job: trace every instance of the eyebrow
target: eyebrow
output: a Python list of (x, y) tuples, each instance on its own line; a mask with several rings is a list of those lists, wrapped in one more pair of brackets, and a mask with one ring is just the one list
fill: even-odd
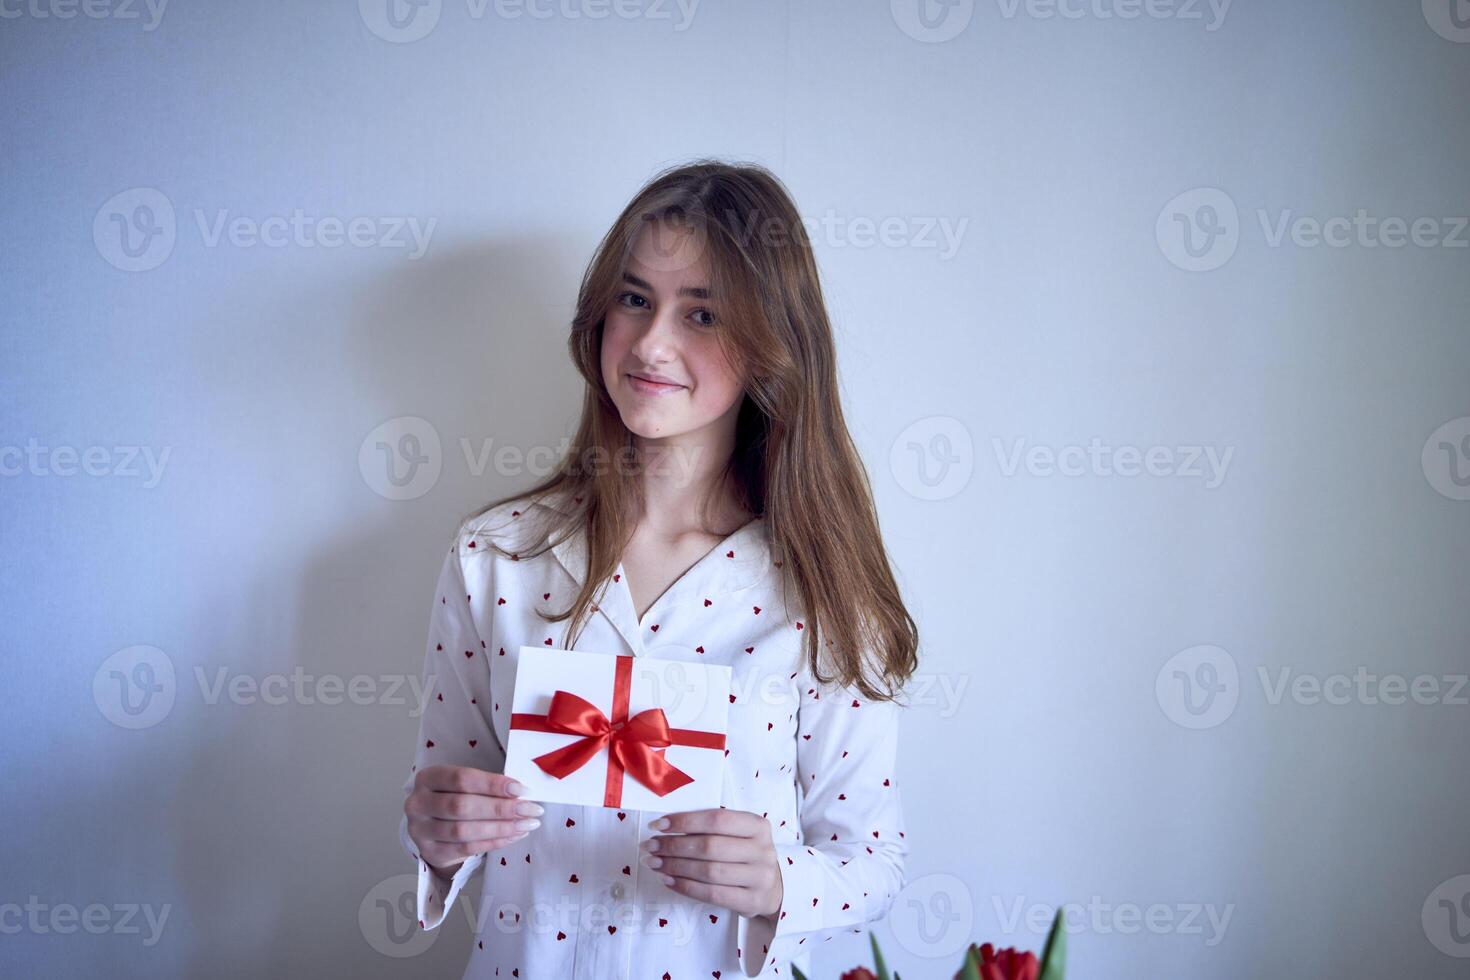
[[(710, 292), (704, 287), (681, 287), (678, 291), (679, 296), (688, 296), (700, 299), (710, 299)], [(622, 278), (626, 283), (651, 292), (653, 291), (651, 284), (628, 272), (624, 272)]]

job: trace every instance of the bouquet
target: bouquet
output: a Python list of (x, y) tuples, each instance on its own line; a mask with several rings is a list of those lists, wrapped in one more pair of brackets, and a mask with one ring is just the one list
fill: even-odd
[[(971, 943), (965, 953), (963, 962), (952, 980), (1064, 980), (1066, 951), (1061, 909), (1057, 910), (1040, 960), (1031, 952), (1018, 952), (1014, 947), (997, 950), (989, 943), (978, 945)], [(900, 980), (898, 974), (889, 974), (875, 934), (870, 933), (876, 972), (862, 965), (842, 973), (840, 980)], [(793, 967), (795, 980), (808, 980), (800, 970)]]

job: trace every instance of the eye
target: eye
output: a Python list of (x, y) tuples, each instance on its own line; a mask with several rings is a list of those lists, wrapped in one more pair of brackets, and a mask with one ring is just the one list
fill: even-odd
[(635, 308), (643, 308), (635, 305), (635, 303), (647, 303), (646, 299), (637, 293), (629, 292), (622, 292), (617, 298), (619, 303), (626, 306), (632, 306)]
[(707, 319), (696, 319), (700, 326), (711, 327), (717, 323), (717, 319), (711, 311), (703, 308), (699, 308), (691, 312), (691, 316), (698, 318), (702, 316)]

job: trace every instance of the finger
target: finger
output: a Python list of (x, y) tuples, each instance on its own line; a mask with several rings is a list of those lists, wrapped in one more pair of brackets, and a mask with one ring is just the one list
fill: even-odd
[(512, 819), (518, 817), (538, 817), (544, 813), (544, 807), (531, 801), (505, 797), (443, 792), (415, 793), (414, 815), (447, 820), (471, 820)]
[(707, 883), (752, 888), (758, 884), (764, 884), (764, 871), (751, 864), (701, 860), (689, 858), (664, 858), (649, 856), (646, 860), (650, 868), (671, 876)]
[(746, 910), (753, 908), (752, 896), (748, 889), (734, 886), (712, 884), (687, 878), (673, 877), (666, 881), (666, 886), (676, 892), (700, 901), (720, 906), (740, 914), (749, 914)]
[(540, 821), (533, 819), (513, 820), (431, 820), (425, 830), (429, 839), (443, 843), (456, 843), (498, 839), (533, 830), (540, 826)]
[(468, 793), (501, 797), (516, 797), (525, 794), (525, 787), (515, 780), (503, 774), (464, 766), (436, 765), (419, 770), (415, 778), (415, 786), (441, 792)]
[(759, 843), (751, 838), (714, 834), (687, 834), (683, 835), (658, 835), (647, 839), (642, 846), (647, 853), (665, 856), (695, 858), (709, 861), (754, 862), (761, 853)]
[(436, 843), (421, 849), (420, 856), (436, 867), (458, 864), (476, 855), (507, 846), (526, 837), (525, 832), (508, 837), (470, 842), (452, 843)]
[(740, 837), (757, 837), (770, 831), (768, 821), (752, 812), (722, 808), (711, 808), (670, 813), (649, 823), (650, 829), (681, 833), (709, 833)]

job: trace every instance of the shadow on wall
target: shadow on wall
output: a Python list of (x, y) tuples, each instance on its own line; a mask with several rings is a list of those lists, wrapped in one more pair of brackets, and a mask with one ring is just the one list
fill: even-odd
[[(356, 282), (280, 302), (281, 318), (292, 331), (310, 333), (324, 327), (294, 319), (298, 309), (344, 308), (339, 340), (310, 371), (351, 373), (357, 393), (313, 406), (321, 413), (297, 423), (334, 432), (328, 457), (302, 470), (314, 485), (331, 484), (349, 519), (258, 560), (259, 577), (224, 596), (200, 597), (207, 612), (192, 635), (208, 638), (221, 620), (239, 625), (210, 654), (257, 679), (299, 670), (305, 679), (282, 706), (229, 704), (229, 695), (200, 715), (192, 764), (178, 777), (195, 807), (173, 809), (169, 828), (176, 846), (176, 874), (191, 922), (189, 975), (254, 977), (315, 971), (359, 977), (460, 974), (472, 942), (464, 908), (457, 908), (441, 928), (423, 934), (412, 920), (412, 864), (396, 837), (423, 695), (420, 677), (434, 584), (455, 524), (471, 510), (540, 479), (530, 472), (473, 472), (459, 443), (557, 447), (581, 405), (582, 382), (566, 355), (565, 340), (584, 259), (549, 243), (508, 241), (437, 253), (360, 286)], [(441, 475), (431, 489), (412, 500), (386, 501), (355, 464), (359, 445), (374, 425), (401, 414), (429, 418), (443, 438)], [(245, 383), (277, 378), (277, 350), (246, 344), (235, 374)], [(235, 473), (292, 502), (279, 473)], [(322, 677), (342, 679), (334, 692), (316, 687)], [(180, 665), (180, 682), (194, 683), (193, 665)], [(237, 540), (247, 548), (256, 537), (246, 527)], [(478, 909), (478, 880), (468, 891)]]

